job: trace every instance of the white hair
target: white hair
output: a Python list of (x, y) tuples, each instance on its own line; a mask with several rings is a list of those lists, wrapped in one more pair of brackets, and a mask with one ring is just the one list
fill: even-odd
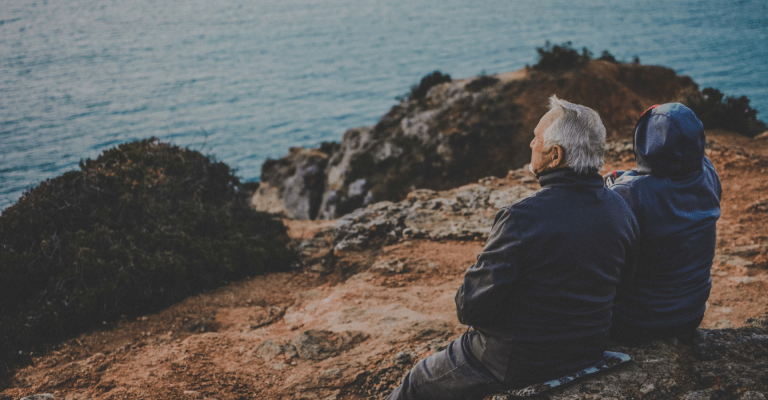
[(549, 98), (550, 110), (558, 112), (556, 119), (545, 131), (543, 137), (544, 146), (548, 149), (555, 145), (561, 146), (565, 153), (566, 165), (578, 173), (585, 173), (591, 169), (598, 170), (604, 165), (604, 158), (606, 130), (597, 112), (587, 107), (575, 104), (559, 99), (554, 95)]

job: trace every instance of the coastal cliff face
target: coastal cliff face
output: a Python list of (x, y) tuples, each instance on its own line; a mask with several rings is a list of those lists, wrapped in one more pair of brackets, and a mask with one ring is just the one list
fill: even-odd
[[(0, 400), (12, 400), (39, 393), (56, 400), (88, 399), (113, 400), (148, 398), (173, 399), (251, 399), (348, 400), (385, 398), (414, 364), (442, 349), (467, 329), (457, 321), (454, 297), (466, 271), (481, 250), (498, 206), (532, 194), (540, 185), (524, 168), (506, 172), (504, 177), (488, 177), (445, 191), (418, 189), (399, 202), (379, 202), (357, 210), (335, 221), (284, 220), (302, 261), (296, 270), (253, 277), (196, 295), (153, 315), (123, 319), (31, 355), (31, 362), (0, 385)], [(766, 308), (768, 301), (768, 241), (764, 235), (768, 217), (765, 194), (768, 184), (768, 143), (723, 131), (707, 131), (707, 152), (724, 186), (715, 261), (712, 267), (712, 289), (702, 325), (692, 340), (667, 339), (635, 348), (611, 347), (634, 358), (631, 363), (553, 391), (537, 400), (615, 399), (762, 400), (768, 392), (768, 330)], [(633, 168), (631, 141), (613, 140), (608, 143), (605, 170)], [(507, 400), (501, 393), (494, 400)]]
[(380, 201), (400, 201), (414, 189), (444, 190), (466, 184), (489, 175), (500, 177), (528, 162), (530, 158), (529, 144), (539, 118), (547, 111), (548, 97), (555, 94), (564, 99), (591, 107), (602, 116), (609, 138), (630, 138), (637, 116), (651, 104), (683, 100), (699, 94), (697, 85), (687, 76), (677, 76), (673, 70), (662, 67), (615, 63), (596, 60), (576, 69), (563, 72), (542, 72), (527, 68), (515, 72), (454, 81), (435, 86), (421, 99), (403, 101), (396, 105), (374, 126), (351, 129), (345, 133), (340, 143), (328, 143), (317, 149), (293, 149), (282, 159), (269, 161), (262, 166), (261, 185), (253, 198), (253, 206), (258, 210), (277, 212), (296, 219), (334, 219), (359, 208)]

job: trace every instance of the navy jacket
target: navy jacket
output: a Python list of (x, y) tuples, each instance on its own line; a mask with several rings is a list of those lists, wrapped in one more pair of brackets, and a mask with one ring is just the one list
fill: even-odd
[(504, 207), (498, 212), (488, 240), (476, 263), (469, 268), (455, 298), (459, 320), (492, 338), (505, 341), (511, 349), (509, 374), (518, 377), (527, 373), (542, 379), (568, 373), (599, 361), (606, 344), (614, 297), (620, 277), (632, 259), (639, 228), (630, 208), (616, 193), (604, 187), (602, 179), (596, 172), (578, 174), (568, 168), (542, 173), (539, 177), (542, 188), (533, 196)]
[(668, 103), (648, 111), (638, 124), (635, 134), (635, 152), (638, 169), (622, 174), (611, 187), (627, 201), (637, 218), (641, 231), (638, 252), (638, 269), (633, 280), (622, 283), (616, 301), (613, 317), (634, 326), (651, 329), (663, 329), (693, 321), (703, 316), (711, 285), (710, 270), (715, 252), (716, 222), (720, 215), (721, 187), (718, 176), (710, 160), (704, 155), (705, 135), (702, 123), (689, 108), (677, 103)]

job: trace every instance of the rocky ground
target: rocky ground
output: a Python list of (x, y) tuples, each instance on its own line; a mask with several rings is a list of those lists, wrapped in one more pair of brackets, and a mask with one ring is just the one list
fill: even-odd
[[(415, 362), (440, 350), (466, 328), (456, 321), (453, 297), (465, 271), (482, 246), (498, 207), (537, 190), (536, 180), (521, 169), (447, 191), (416, 190), (403, 201), (375, 203), (335, 221), (285, 220), (305, 262), (300, 270), (255, 277), (189, 298), (159, 313), (138, 318), (127, 318), (54, 346), (53, 350), (34, 356), (32, 363), (3, 384), (0, 400), (16, 399), (35, 394), (48, 394), (55, 399), (383, 399)], [(768, 325), (764, 317), (768, 306), (768, 177), (768, 141), (715, 131), (708, 133), (708, 152), (723, 181), (722, 217), (718, 224), (717, 256), (712, 269), (713, 288), (704, 322), (692, 344), (670, 339), (640, 348), (613, 348), (631, 354), (634, 361), (629, 365), (549, 394), (549, 399), (764, 399), (768, 391)], [(631, 142), (611, 141), (605, 171), (632, 167)]]

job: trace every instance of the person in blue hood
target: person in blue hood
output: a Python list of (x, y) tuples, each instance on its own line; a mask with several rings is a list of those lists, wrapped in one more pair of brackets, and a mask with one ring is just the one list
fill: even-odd
[(702, 320), (711, 288), (710, 270), (715, 252), (716, 222), (720, 215), (721, 184), (712, 163), (705, 155), (705, 133), (702, 123), (688, 107), (678, 103), (671, 103), (652, 107), (641, 116), (636, 126), (634, 144), (637, 169), (620, 174), (609, 174), (606, 184), (628, 202), (641, 228), (636, 271), (633, 279), (621, 282), (615, 301), (611, 337), (614, 341), (627, 344), (639, 344), (661, 338), (692, 333)]
[(455, 297), (458, 321), (471, 327), (443, 350), (419, 362), (405, 377), (388, 399), (410, 399), (461, 400), (482, 398), (488, 392), (521, 387), (562, 376), (596, 364), (600, 360), (607, 345), (613, 301), (620, 278), (632, 264), (639, 227), (631, 210), (618, 194), (605, 187), (597, 171), (602, 167), (605, 141), (605, 129), (597, 113), (589, 108), (564, 101), (553, 96), (550, 100), (550, 110), (537, 125), (533, 141), (531, 167), (542, 187), (535, 195), (503, 207), (498, 211), (488, 239), (475, 264), (469, 267)]

